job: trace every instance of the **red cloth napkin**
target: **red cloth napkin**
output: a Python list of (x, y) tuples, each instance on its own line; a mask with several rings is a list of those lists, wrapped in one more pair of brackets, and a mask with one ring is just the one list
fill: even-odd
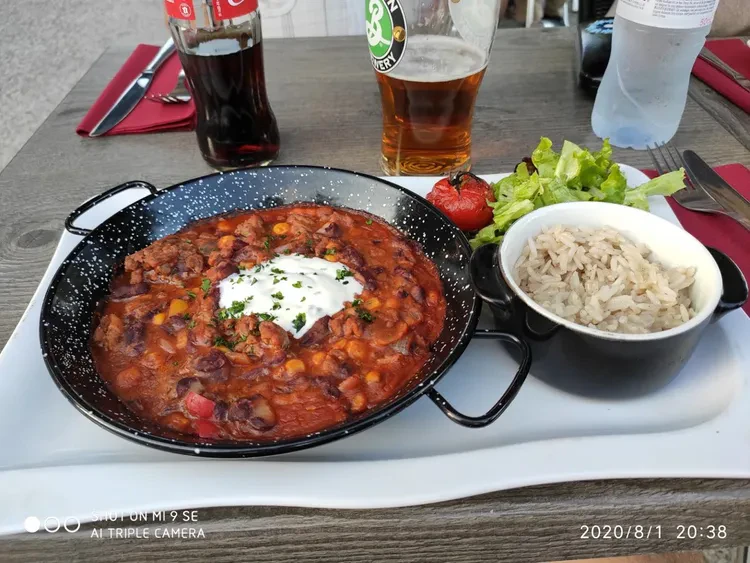
[[(721, 215), (701, 213), (690, 211), (678, 205), (671, 197), (666, 197), (667, 201), (684, 228), (704, 244), (720, 250), (733, 259), (745, 275), (746, 279), (750, 280), (750, 233), (742, 226), (730, 218)], [(750, 200), (750, 170), (741, 164), (731, 164), (714, 168), (717, 173), (747, 199)], [(659, 175), (653, 170), (644, 170), (645, 174), (652, 178)], [(750, 316), (750, 301), (742, 308)]]
[[(185, 131), (192, 130), (194, 125), (195, 107), (192, 101), (184, 104), (166, 104), (146, 99), (151, 94), (167, 94), (175, 87), (181, 66), (179, 58), (175, 53), (157, 71), (144, 98), (125, 119), (104, 135), (131, 134), (165, 131)], [(124, 91), (148, 65), (161, 47), (141, 44), (135, 50), (98, 98), (76, 129), (78, 135), (87, 136), (119, 98)]]
[[(695, 76), (731, 101), (746, 112), (750, 114), (750, 93), (720, 71), (716, 69), (708, 63), (698, 58), (695, 62), (692, 72)], [(741, 39), (723, 39), (721, 40), (710, 40), (706, 42), (706, 47), (723, 61), (745, 77), (750, 78), (750, 48)]]

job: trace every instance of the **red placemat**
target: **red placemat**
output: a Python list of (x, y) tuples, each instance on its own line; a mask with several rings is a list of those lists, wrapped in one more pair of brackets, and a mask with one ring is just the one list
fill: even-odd
[[(164, 104), (143, 98), (129, 115), (105, 135), (149, 133), (163, 131), (185, 131), (193, 129), (195, 107), (192, 101), (184, 104)], [(119, 98), (124, 91), (138, 76), (155, 56), (160, 47), (140, 44), (98, 98), (76, 129), (78, 135), (87, 136)], [(169, 93), (176, 84), (181, 65), (179, 58), (175, 53), (159, 69), (150, 85), (146, 95)]]
[[(750, 114), (750, 93), (720, 71), (716, 69), (708, 63), (698, 58), (694, 64), (692, 71), (694, 75), (731, 101), (746, 112)], [(722, 39), (706, 41), (706, 47), (723, 61), (744, 76), (750, 79), (750, 48), (741, 39)]]
[[(670, 197), (666, 197), (667, 201), (683, 227), (705, 245), (710, 246), (722, 251), (735, 261), (745, 275), (746, 279), (750, 280), (750, 233), (742, 226), (731, 218), (720, 215), (702, 213), (690, 211), (680, 206)], [(730, 164), (714, 168), (716, 172), (746, 198), (750, 201), (750, 170), (741, 164)], [(645, 174), (652, 178), (659, 175), (653, 170), (644, 170)], [(750, 316), (750, 301), (743, 308)]]

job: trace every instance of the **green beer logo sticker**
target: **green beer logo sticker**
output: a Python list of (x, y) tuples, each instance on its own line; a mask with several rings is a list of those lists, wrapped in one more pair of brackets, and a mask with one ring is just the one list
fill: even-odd
[(372, 65), (378, 71), (384, 73), (390, 72), (399, 62), (403, 56), (406, 45), (406, 28), (405, 17), (399, 0), (366, 0), (366, 33), (369, 46)]

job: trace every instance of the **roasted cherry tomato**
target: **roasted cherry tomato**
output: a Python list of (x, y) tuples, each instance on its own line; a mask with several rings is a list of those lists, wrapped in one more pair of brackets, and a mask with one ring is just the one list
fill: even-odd
[(493, 221), (493, 210), (486, 201), (495, 201), (493, 190), (487, 182), (468, 172), (459, 172), (455, 177), (442, 179), (436, 183), (431, 192), (427, 195), (427, 199), (450, 218), (463, 231), (473, 231), (483, 228)]

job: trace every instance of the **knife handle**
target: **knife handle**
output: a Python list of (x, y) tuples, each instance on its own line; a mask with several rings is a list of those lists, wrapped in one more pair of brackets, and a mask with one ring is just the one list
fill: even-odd
[(171, 37), (161, 48), (157, 54), (142, 73), (145, 74), (152, 74), (172, 55), (175, 50), (175, 43)]

